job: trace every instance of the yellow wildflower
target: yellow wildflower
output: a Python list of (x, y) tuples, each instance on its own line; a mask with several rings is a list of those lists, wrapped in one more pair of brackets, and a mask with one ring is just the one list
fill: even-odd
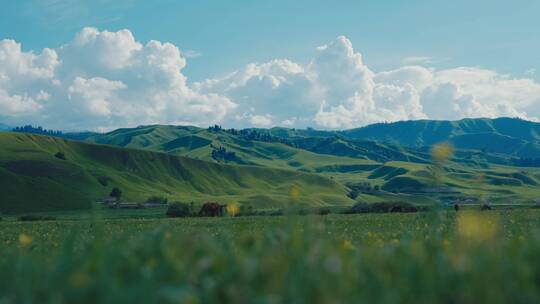
[(296, 199), (300, 197), (300, 187), (296, 185), (293, 185), (290, 190), (290, 194), (291, 198)]
[(235, 203), (230, 203), (232, 204), (228, 204), (226, 208), (227, 214), (232, 215), (230, 216), (235, 216), (239, 213), (240, 209), (239, 204)]
[(349, 250), (355, 249), (354, 248), (354, 246), (353, 246), (351, 241), (349, 240), (344, 240), (343, 245), (344, 249)]
[(79, 287), (89, 284), (90, 278), (87, 274), (81, 272), (79, 273), (72, 274), (69, 278), (69, 281), (72, 286)]
[(454, 153), (454, 149), (452, 145), (448, 143), (442, 143), (434, 146), (431, 150), (431, 155), (433, 160), (440, 163), (447, 161), (453, 154)]
[(457, 222), (457, 226), (459, 235), (465, 238), (476, 240), (484, 240), (492, 238), (496, 235), (499, 229), (498, 221), (488, 218), (477, 213), (463, 212), (458, 215)]
[(22, 246), (27, 247), (31, 245), (33, 240), (33, 238), (32, 237), (24, 233), (19, 235), (19, 242)]

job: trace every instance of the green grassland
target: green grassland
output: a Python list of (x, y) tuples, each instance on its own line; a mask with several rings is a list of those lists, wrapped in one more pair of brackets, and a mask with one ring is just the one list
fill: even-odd
[[(208, 200), (215, 200), (251, 204), (258, 208), (277, 207), (306, 202), (312, 205), (330, 205), (351, 204), (351, 200), (346, 196), (347, 190), (343, 185), (323, 176), (296, 171), (250, 166), (237, 166), (215, 163), (162, 153), (78, 142), (57, 138), (36, 135), (12, 133), (0, 133), (0, 182), (4, 187), (0, 194), (0, 210), (5, 213), (37, 211), (88, 209), (91, 203), (107, 195), (113, 187), (119, 187), (124, 191), (124, 200), (141, 202), (152, 195), (161, 195), (173, 200), (201, 203)], [(59, 159), (54, 156), (59, 150), (65, 154), (66, 160)]]
[(337, 303), (536, 303), (540, 300), (540, 210), (529, 209), (485, 212), (442, 212), (407, 214), (383, 214), (288, 217), (244, 217), (165, 219), (139, 219), (76, 221), (21, 222), (6, 220), (0, 222), (0, 302), (12, 303), (51, 302), (84, 303)]

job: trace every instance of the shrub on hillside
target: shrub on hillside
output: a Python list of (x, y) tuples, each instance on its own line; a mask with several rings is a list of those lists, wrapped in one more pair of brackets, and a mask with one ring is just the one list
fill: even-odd
[(359, 202), (352, 206), (350, 214), (351, 213), (366, 213), (370, 212), (370, 205), (367, 203), (363, 202)]
[(117, 187), (114, 187), (111, 192), (109, 196), (112, 197), (117, 198), (118, 200), (120, 199), (122, 195), (122, 191)]
[(350, 198), (354, 200), (358, 197), (359, 193), (359, 190), (355, 189), (351, 189), (347, 195)]
[(317, 209), (317, 214), (320, 215), (327, 215), (331, 213), (330, 209), (326, 207), (322, 207)]
[(166, 204), (168, 203), (168, 199), (164, 197), (154, 196), (150, 197), (146, 200), (147, 205), (148, 204)]
[(57, 152), (54, 156), (59, 159), (64, 160), (66, 160), (66, 157), (64, 153), (60, 151), (61, 152)]
[(169, 217), (186, 217), (191, 216), (191, 209), (189, 205), (184, 203), (178, 202), (174, 202), (169, 205), (169, 206), (165, 214)]

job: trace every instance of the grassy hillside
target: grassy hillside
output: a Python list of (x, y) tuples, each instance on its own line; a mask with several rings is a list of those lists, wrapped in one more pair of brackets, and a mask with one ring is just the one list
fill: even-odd
[[(234, 152), (237, 157), (227, 160), (234, 163), (257, 165), (316, 171), (317, 164), (327, 161), (337, 164), (344, 164), (334, 159), (329, 159), (328, 156), (347, 157), (346, 164), (351, 164), (350, 159), (359, 159), (382, 163), (389, 161), (402, 161), (422, 163), (429, 162), (429, 147), (434, 144), (447, 141), (452, 143), (458, 150), (459, 157), (467, 161), (476, 161), (479, 157), (488, 162), (504, 165), (536, 167), (540, 164), (540, 124), (516, 119), (501, 118), (497, 119), (466, 119), (458, 121), (432, 121), (428, 120), (408, 121), (385, 124), (376, 124), (365, 127), (340, 132), (278, 128), (266, 129), (225, 130), (212, 128), (204, 129), (193, 127), (169, 126), (147, 126), (128, 129), (121, 129), (105, 134), (95, 134), (87, 138), (89, 141), (136, 148), (142, 148), (209, 160), (213, 149), (223, 147), (228, 152)], [(317, 155), (303, 155), (307, 152)], [(316, 160), (312, 164), (309, 159)]]
[[(84, 185), (98, 182), (99, 186), (83, 190), (85, 196), (94, 198), (104, 194), (115, 183), (129, 190), (127, 198), (131, 200), (142, 200), (151, 194), (164, 194), (172, 198), (201, 201), (213, 197), (246, 203), (255, 202), (258, 207), (281, 206), (292, 202), (286, 188), (293, 189), (290, 179), (274, 176), (275, 184), (286, 184), (276, 192), (249, 191), (253, 189), (266, 189), (265, 185), (250, 181), (257, 178), (256, 171), (273, 172), (277, 169), (294, 170), (297, 174), (312, 173), (341, 184), (338, 197), (325, 190), (320, 191), (314, 184), (300, 186), (308, 190), (304, 195), (308, 204), (343, 203), (343, 195), (348, 191), (357, 191), (356, 200), (371, 202), (394, 200), (401, 200), (423, 204), (439, 202), (466, 201), (478, 202), (484, 200), (500, 203), (513, 203), (532, 202), (540, 197), (540, 174), (534, 158), (536, 151), (535, 135), (534, 123), (511, 119), (479, 119), (454, 122), (421, 121), (374, 125), (373, 136), (379, 136), (379, 130), (394, 130), (393, 136), (407, 138), (407, 125), (413, 125), (419, 133), (408, 130), (413, 139), (417, 133), (422, 135), (417, 147), (363, 139), (348, 138), (352, 134), (325, 131), (278, 128), (264, 129), (225, 130), (218, 127), (205, 128), (159, 125), (120, 129), (104, 134), (80, 133), (75, 137), (90, 142), (143, 150), (129, 153), (135, 155), (160, 155), (158, 165), (153, 165), (150, 157), (136, 158), (135, 163), (124, 161), (125, 156), (118, 156), (110, 162), (108, 157), (99, 158), (104, 147), (100, 146), (99, 151), (85, 152), (88, 148), (77, 151), (75, 157), (81, 157), (75, 164), (72, 157), (56, 166), (73, 166), (68, 168), (45, 169), (55, 172), (80, 172), (74, 175)], [(161, 167), (165, 156), (148, 151), (168, 153), (174, 160), (179, 156), (190, 157), (182, 162), (192, 163), (197, 159), (207, 166), (209, 161), (214, 166), (230, 165), (241, 173), (226, 176), (226, 183), (215, 177), (225, 175), (213, 173), (209, 175), (199, 173), (184, 177), (182, 172), (170, 171), (168, 166)], [(459, 148), (454, 156), (436, 176), (431, 165), (430, 147), (423, 145), (449, 138)], [(10, 164), (4, 176), (23, 170), (25, 165), (34, 168), (45, 165), (35, 164)], [(532, 126), (529, 135), (516, 134), (510, 126)], [(248, 179), (240, 184), (228, 184), (237, 174)], [(36, 184), (50, 188), (51, 179)], [(137, 173), (126, 176), (126, 170), (131, 170), (133, 165)], [(179, 174), (184, 182), (174, 181)], [(69, 142), (68, 150), (77, 144)], [(83, 163), (93, 164), (81, 169)], [(53, 148), (48, 153), (49, 158), (53, 154)], [(75, 195), (70, 201), (78, 202)], [(107, 165), (102, 168), (93, 163)], [(116, 171), (124, 172), (118, 177)], [(229, 189), (220, 192), (216, 189)], [(96, 146), (80, 144), (86, 147)], [(521, 158), (517, 154), (530, 158)], [(402, 128), (394, 129), (403, 124)]]
[[(70, 141), (65, 139), (18, 133), (1, 133), (0, 138), (0, 182), (8, 187), (0, 193), (0, 211), (5, 212), (14, 212), (81, 209), (88, 208), (92, 202), (108, 194), (112, 187), (117, 186), (123, 190), (126, 200), (141, 201), (152, 195), (163, 195), (172, 200), (193, 201), (201, 203), (207, 200), (219, 200), (223, 202), (237, 202), (252, 205), (259, 208), (275, 207), (295, 203), (303, 203), (315, 205), (338, 204), (348, 204), (352, 202), (346, 195), (347, 191), (345, 187), (328, 178), (303, 172), (248, 166), (238, 166), (214, 163), (161, 153)], [(66, 160), (59, 159), (54, 156), (59, 150), (65, 154)]]
[[(384, 144), (372, 141), (354, 140), (349, 140), (335, 136), (308, 136), (307, 134), (328, 134), (323, 131), (305, 130), (301, 133), (297, 130), (278, 128), (267, 130), (258, 129), (234, 130), (224, 130), (204, 129), (193, 127), (155, 125), (128, 129), (120, 129), (104, 134), (97, 134), (86, 139), (92, 142), (159, 151), (206, 160), (273, 167), (314, 172), (320, 171), (321, 167), (333, 165), (357, 165), (377, 163), (395, 160), (419, 162), (424, 163), (428, 161), (429, 155), (397, 146)], [(212, 151), (222, 147), (229, 153), (234, 153), (234, 157), (227, 159), (212, 157)], [(277, 135), (286, 131), (282, 138)]]
[[(539, 171), (535, 167), (525, 168), (509, 166), (516, 158), (505, 154), (496, 154), (484, 153), (477, 149), (482, 145), (482, 135), (467, 134), (456, 136), (456, 141), (463, 140), (469, 145), (467, 149), (458, 150), (455, 156), (445, 167), (441, 180), (435, 181), (431, 165), (429, 147), (411, 148), (374, 141), (349, 139), (329, 132), (310, 130), (301, 130), (278, 128), (269, 129), (225, 130), (213, 128), (204, 129), (192, 127), (162, 126), (147, 126), (131, 129), (121, 129), (105, 134), (95, 135), (91, 140), (98, 142), (159, 151), (222, 163), (246, 164), (274, 168), (283, 168), (304, 172), (313, 172), (361, 189), (358, 200), (370, 201), (393, 200), (405, 200), (417, 203), (429, 203), (459, 199), (487, 200), (503, 203), (530, 201), (540, 197), (540, 191), (536, 185)], [(487, 144), (503, 143), (509, 153), (514, 149), (513, 140), (510, 136), (489, 134)], [(212, 151), (219, 147), (224, 149), (225, 153), (234, 153), (234, 157), (224, 158), (212, 158)], [(368, 191), (377, 185), (379, 191)], [(523, 182), (525, 178), (532, 182)], [(509, 140), (504, 143), (501, 138)], [(522, 175), (524, 179), (515, 178)]]

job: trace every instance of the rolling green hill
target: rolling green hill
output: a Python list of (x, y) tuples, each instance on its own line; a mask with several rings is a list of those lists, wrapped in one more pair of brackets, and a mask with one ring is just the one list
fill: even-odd
[[(291, 155), (309, 152), (319, 155), (328, 155), (361, 159), (382, 163), (388, 161), (403, 161), (424, 163), (429, 161), (429, 147), (439, 142), (450, 142), (458, 149), (462, 158), (482, 157), (489, 162), (505, 165), (520, 166), (540, 166), (540, 124), (524, 120), (508, 118), (496, 119), (466, 119), (458, 121), (435, 121), (427, 120), (407, 121), (384, 124), (374, 124), (363, 128), (341, 131), (322, 131), (310, 129), (303, 130), (282, 128), (262, 129), (227, 130), (212, 128), (205, 129), (193, 127), (165, 126), (146, 126), (128, 129), (120, 129), (104, 134), (94, 134), (85, 139), (93, 142), (148, 149), (209, 160), (213, 148), (222, 147), (228, 152), (234, 152), (238, 158), (228, 160), (236, 163), (268, 166), (268, 160), (272, 161), (271, 166), (288, 167), (292, 169), (299, 169), (297, 159), (291, 159), (293, 167), (278, 161)], [(314, 171), (313, 165), (308, 164), (301, 169)]]
[[(62, 135), (82, 142), (75, 142), (63, 139), (28, 135), (21, 133), (4, 133), (0, 157), (0, 178), (6, 182), (13, 179), (16, 190), (4, 195), (6, 210), (19, 210), (17, 206), (26, 206), (28, 201), (45, 209), (61, 209), (67, 207), (63, 201), (69, 201), (69, 208), (87, 208), (88, 202), (106, 195), (113, 185), (126, 190), (126, 200), (142, 201), (151, 195), (164, 195), (172, 199), (201, 202), (207, 200), (234, 201), (251, 204), (260, 208), (283, 206), (295, 202), (318, 205), (353, 203), (345, 196), (355, 192), (355, 200), (371, 202), (393, 200), (404, 200), (415, 203), (451, 202), (458, 200), (477, 202), (481, 200), (503, 203), (532, 202), (540, 197), (540, 171), (537, 166), (537, 124), (515, 119), (478, 119), (453, 122), (418, 121), (375, 125), (360, 129), (339, 132), (280, 128), (264, 129), (225, 130), (217, 126), (206, 128), (159, 125), (125, 128), (102, 134), (88, 132)], [(430, 145), (449, 140), (459, 149), (438, 174), (431, 165)], [(67, 153), (67, 161), (58, 160), (53, 156), (58, 150)], [(34, 193), (41, 193), (53, 189), (38, 202), (34, 199)], [(301, 194), (291, 197), (290, 193), (293, 188), (302, 189)]]
[[(96, 134), (86, 139), (91, 142), (158, 151), (201, 159), (233, 163), (283, 168), (313, 172), (319, 172), (321, 167), (336, 165), (355, 165), (375, 163), (390, 161), (407, 161), (425, 163), (429, 161), (429, 155), (424, 152), (420, 152), (393, 145), (384, 144), (373, 141), (344, 139), (338, 136), (330, 136), (323, 131), (306, 130), (299, 135), (297, 130), (281, 129), (261, 130), (263, 129), (229, 130), (215, 129), (211, 128), (205, 129), (193, 127), (153, 125), (127, 129), (120, 129), (104, 134)], [(274, 135), (278, 131), (288, 132), (286, 137)], [(309, 136), (308, 133), (314, 133), (328, 136)], [(224, 149), (219, 153), (211, 153), (220, 148)]]
[[(483, 134), (468, 134), (455, 136), (456, 141), (465, 140), (470, 137), (469, 149), (460, 149), (446, 166), (443, 180), (435, 183), (431, 165), (429, 147), (408, 147), (369, 140), (351, 139), (332, 132), (278, 128), (266, 129), (226, 130), (214, 127), (206, 129), (192, 127), (164, 126), (157, 125), (118, 130), (104, 134), (97, 134), (87, 139), (95, 142), (120, 145), (165, 152), (215, 162), (278, 168), (317, 173), (353, 187), (361, 187), (359, 199), (369, 201), (392, 200), (407, 200), (419, 202), (474, 198), (483, 198), (500, 202), (514, 202), (531, 201), (540, 196), (540, 189), (533, 183), (526, 183), (514, 177), (520, 174), (535, 182), (539, 172), (535, 167), (523, 168), (512, 166), (520, 159), (511, 155), (486, 153), (476, 149), (475, 144), (481, 147), (481, 141), (474, 136), (483, 138)], [(485, 136), (492, 140), (485, 143), (497, 144), (501, 137), (507, 140), (510, 136), (489, 134)], [(504, 144), (512, 152), (512, 139)], [(369, 191), (375, 186), (380, 187), (378, 191)]]
[[(349, 204), (353, 202), (346, 196), (347, 191), (344, 186), (326, 177), (302, 172), (261, 167), (220, 164), (162, 153), (86, 143), (45, 136), (9, 132), (0, 134), (0, 183), (5, 186), (0, 193), (0, 211), (6, 213), (35, 211), (89, 209), (91, 202), (106, 196), (114, 186), (122, 188), (126, 200), (140, 202), (153, 195), (162, 195), (172, 200), (193, 201), (201, 203), (207, 200), (217, 200), (225, 203), (236, 202), (252, 205), (257, 208), (279, 207), (294, 203), (301, 203), (313, 205), (330, 205)], [(65, 154), (66, 160), (59, 159), (54, 155), (60, 151)]]

